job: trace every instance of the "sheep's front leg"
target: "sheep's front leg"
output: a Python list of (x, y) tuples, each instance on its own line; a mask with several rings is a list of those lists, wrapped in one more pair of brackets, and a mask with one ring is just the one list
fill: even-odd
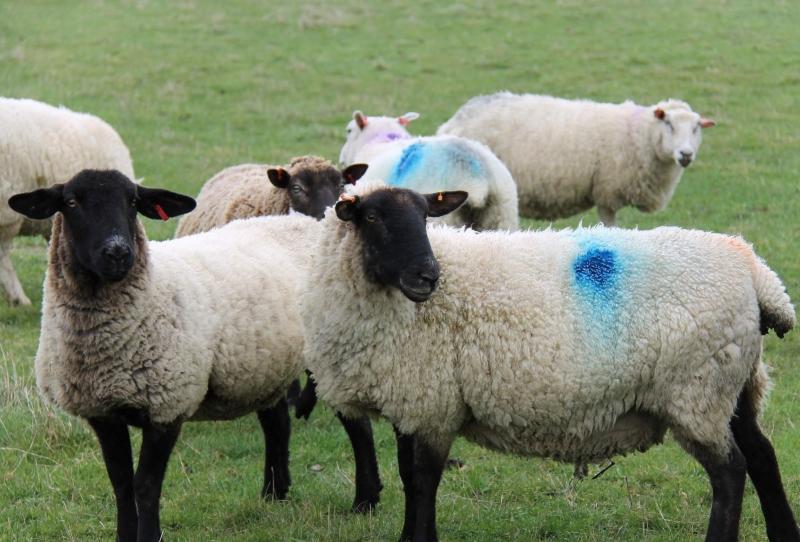
[(382, 487), (379, 474), (372, 430), (370, 420), (365, 417), (354, 419), (348, 419), (337, 412), (337, 417), (345, 428), (353, 449), (356, 467), (356, 473), (355, 477), (356, 487), (355, 498), (351, 509), (358, 513), (371, 511), (378, 504)]
[(743, 393), (739, 399), (735, 413), (730, 423), (735, 440), (745, 457), (747, 464), (747, 471), (757, 492), (765, 518), (768, 537), (770, 541), (800, 541), (800, 531), (786, 496), (774, 450), (769, 440), (763, 433), (758, 425), (757, 416), (748, 397)]
[(134, 492), (134, 476), (131, 446), (128, 428), (124, 423), (93, 418), (87, 420), (97, 436), (101, 449), (107, 472), (112, 485), (115, 496), (117, 511), (117, 542), (135, 542), (137, 538), (137, 526), (138, 520)]
[(405, 501), (405, 511), (403, 528), (401, 533), (400, 542), (409, 542), (413, 540), (416, 518), (416, 505), (414, 489), (414, 440), (413, 436), (402, 434), (396, 426), (394, 428), (397, 444), (398, 464), (399, 472), (403, 486)]
[(616, 211), (606, 207), (598, 205), (597, 207), (598, 215), (600, 219), (604, 226), (609, 227), (615, 226), (615, 219)]
[(31, 302), (24, 292), (20, 282), (12, 264), (10, 256), (12, 247), (13, 238), (18, 230), (18, 225), (12, 228), (4, 227), (0, 228), (0, 285), (11, 305), (30, 305)]
[(288, 465), (289, 459), (289, 442), (291, 429), (287, 403), (285, 399), (281, 399), (274, 407), (257, 412), (264, 433), (265, 443), (265, 456), (264, 483), (261, 494), (263, 498), (285, 499), (291, 482)]
[(134, 489), (139, 516), (138, 529), (138, 542), (154, 542), (162, 539), (159, 510), (162, 486), (169, 458), (179, 435), (182, 423), (178, 423), (162, 426), (157, 426), (146, 422), (143, 427), (143, 437), (138, 464), (134, 480)]

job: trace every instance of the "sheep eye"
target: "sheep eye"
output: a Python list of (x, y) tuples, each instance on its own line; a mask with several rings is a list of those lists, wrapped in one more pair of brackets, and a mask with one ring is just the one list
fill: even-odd
[(378, 221), (378, 216), (374, 213), (368, 213), (365, 217), (366, 222), (374, 223)]
[(305, 191), (303, 191), (302, 187), (296, 184), (294, 185), (292, 185), (291, 190), (294, 194), (299, 194)]
[(67, 206), (73, 208), (77, 207), (77, 200), (74, 198), (70, 198), (65, 201)]

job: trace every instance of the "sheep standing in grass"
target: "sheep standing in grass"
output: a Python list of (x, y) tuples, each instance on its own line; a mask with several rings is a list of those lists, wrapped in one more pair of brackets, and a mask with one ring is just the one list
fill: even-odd
[(58, 108), (35, 100), (0, 98), (0, 201), (0, 289), (11, 304), (30, 305), (12, 265), (10, 257), (13, 238), (19, 234), (49, 234), (49, 225), (28, 221), (10, 209), (6, 203), (9, 197), (16, 193), (43, 187), (67, 180), (84, 168), (103, 168), (116, 169), (133, 179), (133, 168), (129, 152), (119, 136), (107, 123), (95, 116), (71, 111), (63, 107)]
[(243, 164), (224, 169), (206, 182), (197, 198), (197, 208), (191, 213), (182, 217), (176, 230), (176, 237), (207, 231), (236, 219), (258, 216), (285, 215), (292, 211), (322, 219), (325, 208), (334, 204), (345, 184), (355, 183), (367, 168), (365, 164), (354, 164), (341, 171), (328, 161), (317, 156), (301, 156), (293, 159), (287, 168), (256, 164)]
[(441, 219), (446, 223), (457, 226), (466, 225), (480, 230), (495, 229), (517, 230), (519, 225), (517, 189), (509, 171), (485, 145), (462, 137), (442, 136), (413, 138), (406, 129), (409, 123), (418, 117), (418, 113), (407, 113), (399, 118), (383, 117), (367, 117), (357, 110), (347, 127), (347, 139), (341, 151), (340, 160), (343, 164), (366, 161), (370, 166), (363, 180), (382, 180), (390, 185), (424, 192), (439, 190), (461, 190), (469, 192), (468, 202), (458, 211)]
[[(118, 172), (86, 170), (67, 183), (14, 196), (8, 202), (14, 210), (36, 220), (55, 215), (44, 292), (40, 341), (35, 363), (37, 384), (43, 396), (68, 412), (86, 418), (97, 435), (116, 498), (118, 541), (155, 541), (160, 539), (159, 502), (165, 469), (183, 422), (191, 420), (225, 420), (256, 411), (267, 441), (262, 496), (285, 498), (290, 482), (288, 466), (289, 418), (284, 396), (289, 385), (304, 368), (301, 324), (296, 292), (311, 260), (308, 247), (320, 230), (320, 223), (306, 216), (254, 218), (179, 240), (149, 243), (136, 212), (152, 218), (181, 215), (194, 209), (194, 199), (168, 191), (139, 187)], [(370, 508), (378, 502), (380, 486), (370, 428), (342, 418), (356, 454), (356, 508)], [(141, 455), (134, 475), (128, 425), (143, 428)]]
[(745, 477), (749, 473), (761, 501), (770, 540), (800, 540), (800, 533), (786, 498), (773, 449), (756, 422), (769, 383), (762, 358), (762, 334), (773, 328), (780, 337), (795, 325), (795, 312), (780, 280), (741, 238), (673, 228), (638, 231), (600, 228), (541, 232), (480, 232), (426, 226), (426, 217), (450, 212), (466, 199), (463, 191), (423, 195), (410, 191), (365, 185), (347, 195), (326, 215), (301, 303), (308, 365), (314, 373), (320, 398), (347, 415), (380, 414), (393, 424), (397, 433), (399, 466), (407, 502), (401, 540), (436, 541), (435, 496), (448, 450), (457, 434), (497, 451), (575, 462), (600, 461), (617, 454), (643, 451), (662, 440), (667, 429), (707, 470), (714, 493), (707, 540), (733, 541), (737, 536)]
[(550, 220), (570, 216), (597, 206), (600, 219), (607, 226), (614, 225), (617, 211), (624, 206), (633, 206), (644, 212), (659, 211), (667, 205), (685, 169), (696, 159), (701, 140), (701, 130), (715, 125), (714, 121), (696, 114), (684, 101), (669, 100), (647, 107), (628, 102), (621, 104), (598, 103), (585, 100), (568, 100), (547, 96), (503, 92), (470, 99), (436, 133), (462, 136), (483, 142), (505, 163), (517, 183), (521, 215)]

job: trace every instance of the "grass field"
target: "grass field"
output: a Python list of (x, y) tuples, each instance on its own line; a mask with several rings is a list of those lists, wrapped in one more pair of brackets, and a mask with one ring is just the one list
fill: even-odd
[[(644, 104), (679, 96), (719, 124), (705, 135), (698, 162), (688, 170), (667, 211), (648, 216), (627, 208), (617, 218), (622, 226), (648, 228), (665, 224), (743, 234), (785, 281), (791, 295), (800, 300), (800, 258), (796, 249), (800, 225), (800, 71), (800, 12), (794, 2), (686, 1), (669, 2), (497, 1), (292, 2), (112, 1), (64, 1), (0, 2), (0, 95), (34, 98), (97, 114), (117, 128), (133, 154), (136, 173), (148, 184), (195, 194), (206, 179), (225, 166), (250, 161), (284, 163), (293, 155), (313, 153), (336, 159), (353, 108), (373, 114), (423, 113), (413, 126), (418, 133), (430, 133), (470, 96), (504, 89), (619, 102), (628, 98)], [(263, 440), (254, 415), (234, 422), (186, 424), (168, 470), (162, 501), (162, 523), (169, 540), (279, 540), (283, 541), (396, 540), (402, 523), (402, 497), (391, 430), (385, 423), (375, 424), (384, 488), (381, 506), (372, 517), (356, 517), (348, 512), (353, 490), (353, 465), (345, 436), (328, 409), (319, 409), (309, 421), (294, 424), (291, 467), (294, 484), (287, 503), (271, 504), (259, 500)], [(625, 457), (598, 479), (574, 483), (569, 465), (497, 455), (458, 440), (453, 454), (466, 461), (467, 469), (447, 472), (438, 495), (439, 532), (442, 540), (508, 540), (645, 541), (702, 539), (711, 497), (705, 474), (672, 440), (647, 454)], [(116, 513), (96, 441), (85, 424), (41, 403), (31, 371), (37, 340), (45, 251), (43, 239), (17, 239), (13, 260), (34, 307), (10, 309), (0, 300), (0, 540), (112, 540)], [(775, 444), (792, 504), (800, 511), (800, 430), (794, 425), (800, 414), (800, 332), (780, 341), (770, 336), (765, 346), (775, 385), (763, 422)], [(766, 539), (758, 501), (748, 485), (742, 521), (742, 540)], [(151, 238), (169, 238), (175, 224), (145, 221)], [(596, 222), (593, 212), (556, 223), (562, 226)]]

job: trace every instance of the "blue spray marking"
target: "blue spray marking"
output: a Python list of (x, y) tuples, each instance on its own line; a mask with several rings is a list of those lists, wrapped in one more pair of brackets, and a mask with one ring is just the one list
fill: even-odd
[(623, 259), (617, 249), (590, 237), (578, 241), (580, 250), (572, 264), (572, 268), (578, 303), (577, 307), (586, 326), (587, 337), (597, 348), (602, 344), (614, 344), (623, 330), (619, 329), (619, 320), (622, 297), (621, 289), (624, 267)]
[(469, 148), (459, 142), (434, 142), (422, 141), (411, 144), (404, 149), (400, 158), (391, 171), (387, 181), (389, 185), (415, 189), (423, 191), (456, 189), (465, 176), (476, 178), (485, 178), (484, 167), (479, 157)]
[(589, 289), (601, 295), (608, 293), (615, 283), (619, 273), (617, 262), (617, 253), (607, 248), (591, 247), (579, 256), (572, 265), (578, 285), (585, 289)]

